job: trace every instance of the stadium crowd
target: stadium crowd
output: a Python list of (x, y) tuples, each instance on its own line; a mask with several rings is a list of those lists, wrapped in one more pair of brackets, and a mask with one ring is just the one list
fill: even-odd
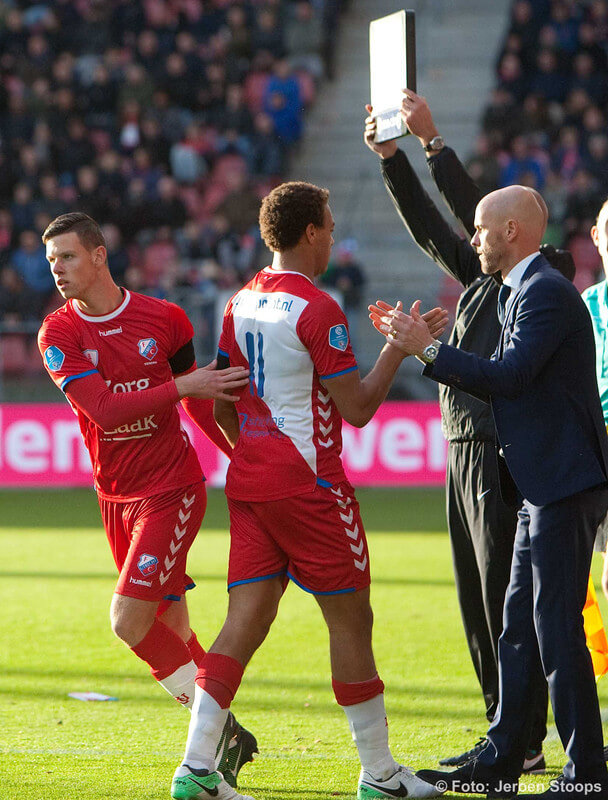
[(529, 185), (541, 191), (549, 207), (551, 219), (545, 240), (571, 251), (577, 267), (576, 284), (580, 291), (594, 283), (601, 269), (598, 253), (588, 235), (604, 197), (608, 174), (608, 134), (606, 126), (608, 107), (608, 3), (604, 0), (514, 0), (509, 25), (497, 61), (497, 81), (484, 115), (474, 154), (466, 166), (483, 194), (514, 183)]
[[(33, 4), (15, 1), (3, 3), (0, 12), (0, 322), (4, 330), (38, 320), (59, 302), (39, 235), (56, 215), (73, 210), (86, 211), (103, 225), (113, 274), (120, 284), (157, 297), (168, 297), (177, 286), (192, 287), (199, 296), (213, 298), (219, 289), (239, 287), (252, 271), (261, 242), (256, 225), (260, 199), (280, 178), (302, 135), (305, 108), (314, 100), (318, 81), (333, 75), (332, 53), (343, 0), (146, 0), (138, 4), (123, 0), (63, 0)], [(18, 346), (16, 364), (23, 357)]]

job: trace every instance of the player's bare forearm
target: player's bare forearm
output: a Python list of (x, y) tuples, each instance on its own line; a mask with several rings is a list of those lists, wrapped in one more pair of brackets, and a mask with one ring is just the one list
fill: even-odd
[(221, 400), (215, 400), (213, 411), (215, 421), (225, 437), (230, 446), (234, 448), (238, 439), (240, 429), (238, 416), (234, 404), (229, 401)]
[(365, 378), (361, 379), (358, 370), (331, 379), (327, 379), (324, 383), (344, 420), (356, 427), (363, 427), (372, 417), (386, 396), (396, 373), (405, 355), (400, 350), (388, 344), (382, 349), (374, 366)]
[(381, 351), (374, 366), (361, 382), (361, 422), (360, 427), (368, 423), (386, 397), (398, 369), (406, 355), (387, 343)]

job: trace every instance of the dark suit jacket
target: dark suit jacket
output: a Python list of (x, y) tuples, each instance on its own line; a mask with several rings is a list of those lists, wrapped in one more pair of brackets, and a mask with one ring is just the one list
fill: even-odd
[(446, 345), (441, 345), (436, 361), (425, 368), (424, 373), (438, 382), (457, 387), (491, 403), (498, 439), (509, 471), (521, 495), (534, 505), (545, 505), (606, 481), (608, 473), (608, 443), (595, 375), (595, 346), (591, 322), (587, 309), (574, 286), (539, 255), (529, 266), (517, 291), (510, 297), (497, 350), (491, 361)]

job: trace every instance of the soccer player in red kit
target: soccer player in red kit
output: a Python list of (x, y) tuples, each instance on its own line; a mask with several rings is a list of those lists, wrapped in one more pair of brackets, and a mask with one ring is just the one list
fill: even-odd
[[(361, 761), (358, 798), (433, 797), (439, 792), (395, 761), (390, 751), (383, 694), (384, 685), (377, 673), (372, 647), (372, 613), (369, 596), (370, 572), (368, 550), (359, 506), (340, 460), (342, 418), (359, 427), (366, 425), (384, 399), (402, 358), (385, 345), (370, 373), (362, 380), (350, 345), (347, 321), (338, 304), (312, 282), (327, 269), (333, 238), (333, 221), (326, 190), (298, 181), (278, 186), (263, 201), (260, 216), (261, 235), (274, 254), (273, 264), (261, 271), (227, 303), (219, 346), (218, 367), (239, 366), (249, 369), (249, 386), (235, 405), (219, 397), (215, 402), (216, 419), (234, 448), (226, 483), (231, 529), (229, 572), (229, 608), (225, 623), (198, 670), (194, 703), (185, 755), (173, 778), (172, 797), (181, 800), (206, 797), (212, 792), (221, 800), (230, 796), (214, 767), (213, 755), (245, 666), (266, 637), (288, 578), (316, 598), (329, 629), (332, 681), (336, 700), (344, 709)], [(446, 313), (437, 308), (427, 314), (437, 336), (445, 327)]]
[[(230, 448), (213, 420), (213, 397), (232, 404), (247, 381), (247, 371), (240, 366), (216, 371), (214, 363), (196, 370), (192, 326), (183, 310), (176, 305), (118, 288), (111, 277), (103, 235), (97, 223), (84, 213), (68, 213), (53, 220), (43, 234), (47, 258), (58, 290), (67, 302), (44, 320), (37, 340), (48, 374), (66, 396), (76, 414), (91, 460), (105, 530), (120, 575), (111, 604), (111, 628), (151, 669), (152, 676), (181, 704), (192, 708), (195, 674), (205, 654), (189, 624), (185, 591), (195, 586), (185, 572), (187, 553), (200, 528), (206, 505), (204, 477), (196, 454), (180, 422), (176, 405), (181, 399), (188, 413), (205, 433), (229, 454)], [(254, 737), (229, 717), (220, 753), (224, 756), (220, 766), (233, 784), (240, 766), (251, 758), (256, 746)]]

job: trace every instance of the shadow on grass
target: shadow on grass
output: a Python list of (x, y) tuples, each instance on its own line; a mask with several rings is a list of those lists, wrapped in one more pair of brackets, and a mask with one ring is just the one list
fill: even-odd
[[(51, 527), (68, 532), (72, 529), (102, 529), (96, 494), (92, 489), (0, 489), (1, 527), (30, 529), (47, 529)], [(404, 531), (435, 532), (446, 531), (445, 504), (445, 491), (443, 487), (418, 489), (406, 488), (357, 488), (357, 493), (367, 531), (400, 532)], [(203, 529), (228, 529), (228, 513), (223, 490), (207, 488), (208, 502)]]
[(276, 788), (265, 786), (248, 786), (247, 790), (262, 796), (267, 800), (280, 800), (285, 797), (302, 798), (307, 798), (307, 800), (328, 800), (328, 798), (348, 798), (352, 799), (354, 796), (353, 792), (343, 791), (321, 791), (314, 789), (288, 788)]
[[(33, 678), (40, 680), (51, 678), (85, 681), (128, 681), (140, 684), (147, 684), (152, 688), (156, 688), (149, 675), (140, 673), (99, 671), (86, 672), (81, 669), (53, 669), (48, 671), (33, 667), (23, 666), (11, 669), (8, 665), (2, 667), (2, 677)], [(301, 676), (274, 678), (253, 677), (247, 674), (246, 682), (249, 689), (262, 689), (282, 691), (294, 689), (303, 693), (313, 691), (332, 691), (328, 672), (328, 680), (304, 680)], [(473, 686), (469, 689), (459, 689), (449, 686), (438, 687), (415, 683), (401, 684), (393, 682), (389, 687), (391, 695), (411, 695), (442, 698), (454, 698), (461, 700), (478, 697), (478, 689)], [(16, 687), (12, 687), (2, 690), (7, 693), (14, 691)], [(166, 702), (164, 694), (158, 694), (159, 698)], [(150, 698), (155, 697), (157, 693), (151, 693)]]
[[(74, 572), (6, 571), (0, 570), (0, 578), (27, 580), (90, 580), (114, 581), (118, 578), (116, 572)], [(404, 577), (393, 577), (374, 576), (372, 586), (399, 586), (404, 588), (410, 587), (454, 587), (454, 581), (452, 577), (427, 579)], [(226, 583), (226, 574), (208, 574), (200, 575), (190, 572), (196, 583), (200, 585), (207, 583), (216, 582)]]

